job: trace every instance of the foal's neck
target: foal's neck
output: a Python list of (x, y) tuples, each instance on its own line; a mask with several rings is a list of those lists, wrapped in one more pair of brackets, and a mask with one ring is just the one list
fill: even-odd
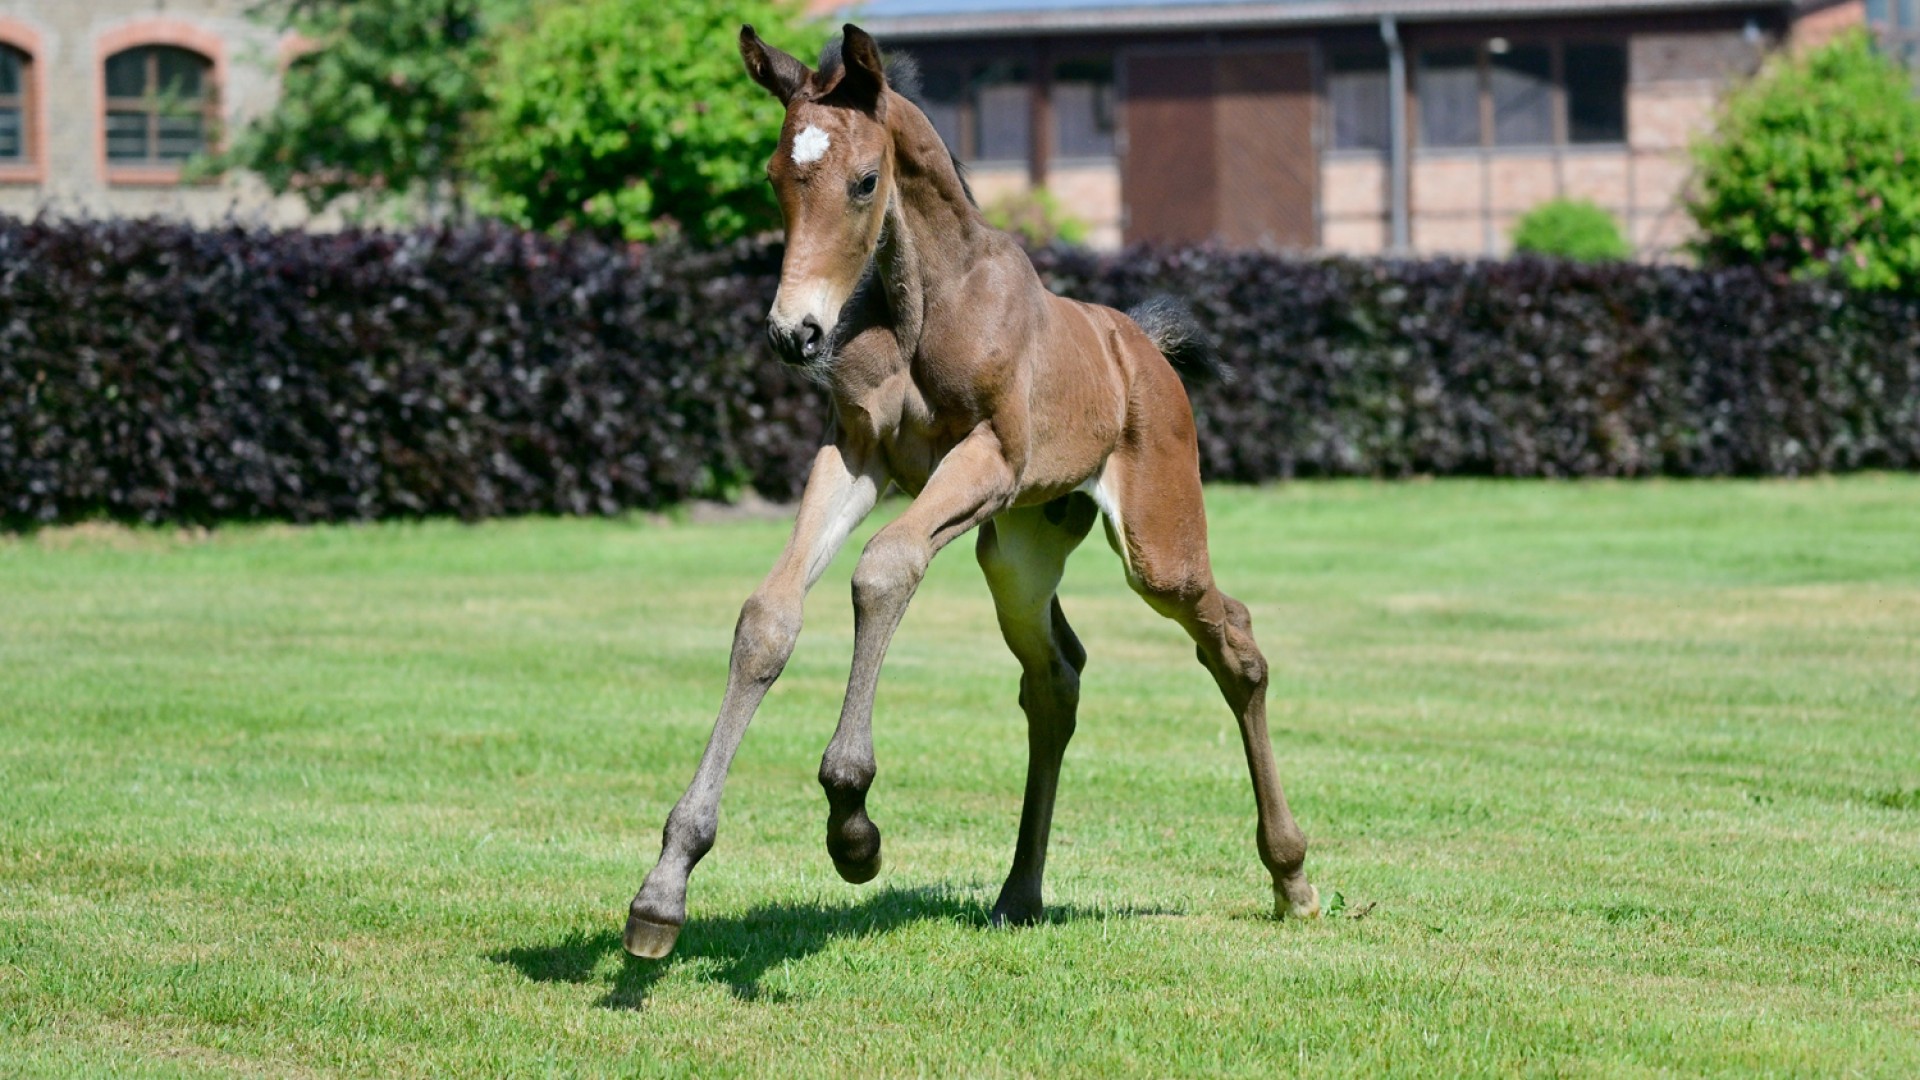
[(895, 194), (881, 247), (876, 254), (878, 272), (884, 284), (903, 358), (910, 361), (919, 352), (928, 314), (946, 289), (963, 280), (969, 267), (979, 259), (989, 227), (973, 202), (942, 139), (919, 108), (903, 97), (889, 91), (888, 120), (895, 152)]

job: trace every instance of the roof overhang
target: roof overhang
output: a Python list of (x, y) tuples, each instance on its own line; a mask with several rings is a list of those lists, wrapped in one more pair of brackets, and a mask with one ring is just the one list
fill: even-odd
[(901, 41), (1014, 35), (1117, 34), (1156, 32), (1253, 30), (1374, 23), (1389, 15), (1404, 23), (1530, 18), (1571, 18), (1610, 15), (1672, 14), (1730, 10), (1783, 11), (1796, 6), (1793, 0), (1566, 0), (1302, 0), (1136, 5), (1129, 4), (961, 10), (892, 15), (884, 13), (889, 4), (884, 0), (872, 5), (853, 4), (837, 9), (836, 20), (851, 20), (883, 40)]

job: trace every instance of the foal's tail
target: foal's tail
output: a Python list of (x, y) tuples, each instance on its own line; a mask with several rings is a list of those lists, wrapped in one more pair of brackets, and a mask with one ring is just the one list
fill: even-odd
[(1148, 299), (1128, 310), (1127, 315), (1134, 320), (1185, 381), (1193, 383), (1217, 382), (1228, 383), (1233, 381), (1234, 373), (1224, 362), (1210, 340), (1205, 336), (1189, 308), (1173, 296), (1162, 294)]

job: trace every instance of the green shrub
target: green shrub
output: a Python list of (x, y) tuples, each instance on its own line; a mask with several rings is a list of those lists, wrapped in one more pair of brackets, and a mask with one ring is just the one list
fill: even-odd
[(1807, 275), (1840, 272), (1853, 286), (1920, 291), (1920, 121), (1920, 110), (1903, 69), (1876, 52), (1868, 35), (1855, 32), (1816, 50), (1778, 60), (1727, 102), (1712, 138), (1695, 147), (1699, 188), (1688, 209), (1701, 230), (1695, 249), (1705, 262), (1759, 264)]
[(479, 121), (469, 162), (490, 193), (487, 209), (516, 224), (545, 230), (567, 226), (642, 242), (676, 231), (697, 242), (722, 240), (780, 226), (780, 216), (762, 173), (783, 117), (779, 104), (747, 79), (735, 43), (740, 24), (753, 23), (769, 40), (796, 40), (791, 8), (774, 0), (746, 0), (727, 6), (700, 0), (589, 0), (541, 6), (526, 36), (502, 43), (490, 77), (489, 101)]
[(1073, 245), (1085, 244), (1089, 229), (1084, 222), (1067, 212), (1060, 200), (1049, 191), (1043, 188), (1004, 196), (982, 209), (990, 225), (1014, 234), (1031, 248), (1057, 243)]
[(1592, 202), (1574, 199), (1555, 199), (1540, 204), (1525, 214), (1517, 223), (1513, 235), (1515, 253), (1557, 257), (1589, 262), (1627, 259), (1632, 253), (1613, 215)]

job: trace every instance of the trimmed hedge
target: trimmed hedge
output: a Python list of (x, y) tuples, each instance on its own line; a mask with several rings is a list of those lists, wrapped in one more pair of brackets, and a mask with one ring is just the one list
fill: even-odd
[(820, 440), (826, 420), (818, 392), (760, 353), (761, 330), (778, 252), (745, 247), (710, 253), (660, 251), (636, 261), (622, 248), (493, 228), (409, 233), (210, 231), (150, 222), (72, 223), (0, 223), (0, 516), (13, 525), (100, 516), (153, 522), (269, 518), (309, 521), (427, 515), (604, 514), (737, 490), (744, 483), (787, 494)]
[(1048, 252), (1036, 258), (1051, 286), (1084, 299), (1119, 304), (1158, 289), (1186, 295), (1240, 379), (1195, 393), (1204, 472), (1212, 478), (1253, 481), (1299, 476), (1453, 474), (1504, 476), (1753, 476), (1920, 467), (1920, 301), (1741, 269), (1713, 270), (1627, 263), (1589, 264), (1528, 258), (1500, 262), (1302, 260), (1192, 249), (1127, 255), (1110, 263), (1082, 253)]
[[(11, 527), (100, 516), (150, 522), (616, 512), (755, 487), (775, 498), (794, 495), (828, 420), (824, 395), (771, 359), (761, 329), (777, 278), (778, 246), (640, 251), (489, 227), (421, 232), (278, 233), (139, 222), (63, 223), (0, 221), (0, 518)], [(1920, 301), (1771, 278), (1757, 271), (1569, 263), (1309, 260), (1186, 248), (1105, 258), (1063, 249), (1036, 253), (1036, 264), (1056, 291), (1122, 307), (1158, 291), (1186, 297), (1241, 378), (1195, 391), (1205, 472), (1243, 482), (1307, 475), (1709, 476), (1920, 467)]]

